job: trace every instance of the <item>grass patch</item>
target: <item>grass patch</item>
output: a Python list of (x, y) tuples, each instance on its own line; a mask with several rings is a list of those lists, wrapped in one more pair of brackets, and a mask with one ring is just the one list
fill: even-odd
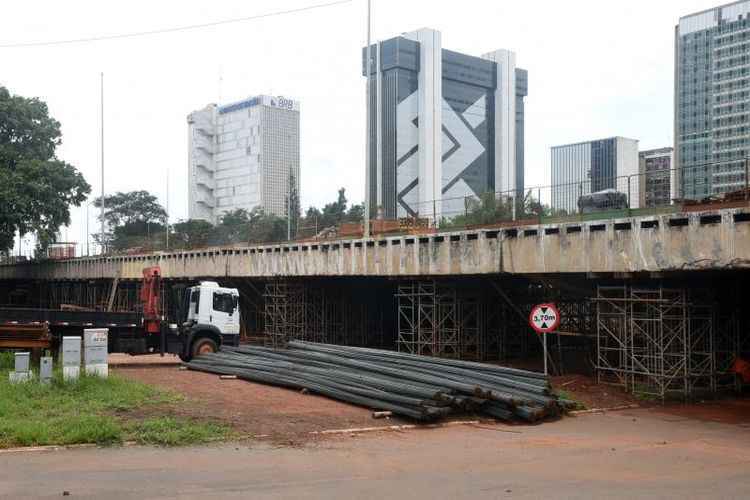
[(169, 417), (158, 417), (147, 419), (141, 422), (133, 422), (126, 428), (133, 440), (141, 444), (164, 446), (180, 446), (203, 443), (228, 438), (230, 433), (227, 427), (205, 422), (199, 422)]
[(14, 352), (6, 351), (0, 351), (0, 371), (9, 370), (15, 370), (15, 357)]
[(228, 436), (228, 432), (224, 427), (174, 418), (147, 418), (140, 420), (133, 416), (129, 417), (128, 413), (143, 413), (183, 401), (182, 396), (112, 374), (107, 378), (82, 376), (78, 382), (64, 382), (60, 373), (56, 373), (52, 383), (48, 385), (41, 385), (37, 380), (21, 384), (9, 384), (8, 371), (0, 371), (0, 448), (39, 445), (63, 445), (89, 443), (104, 445), (120, 444), (125, 441), (164, 445), (180, 445), (193, 444)]
[(581, 402), (575, 398), (573, 394), (568, 391), (561, 389), (556, 389), (554, 392), (560, 399), (567, 400), (576, 404), (574, 410), (585, 410), (587, 409), (586, 405)]

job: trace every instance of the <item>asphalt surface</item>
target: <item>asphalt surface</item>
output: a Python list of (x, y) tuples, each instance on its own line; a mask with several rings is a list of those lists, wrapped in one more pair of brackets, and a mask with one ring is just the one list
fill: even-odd
[(318, 499), (411, 498), (449, 499), (472, 498), (738, 498), (750, 498), (750, 424), (744, 419), (731, 423), (687, 417), (673, 412), (640, 409), (596, 415), (586, 415), (530, 427), (493, 425), (452, 427), (329, 438), (300, 447), (274, 447), (260, 442), (182, 449), (135, 447), (34, 452), (0, 453), (0, 498), (59, 498), (66, 492), (70, 498), (306, 498)]

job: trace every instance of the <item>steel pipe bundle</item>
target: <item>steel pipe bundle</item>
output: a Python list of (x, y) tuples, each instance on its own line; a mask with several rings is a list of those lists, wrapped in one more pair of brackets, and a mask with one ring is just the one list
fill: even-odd
[(557, 416), (571, 404), (553, 395), (547, 377), (538, 373), (480, 363), (420, 356), (390, 351), (296, 341), (291, 341), (284, 350), (253, 346), (226, 347), (217, 353), (203, 355), (186, 364), (190, 369), (224, 375), (232, 375), (246, 380), (296, 389), (303, 389), (335, 399), (424, 421), (436, 420), (457, 411), (469, 411), (488, 415), (501, 420), (535, 422), (548, 416)]

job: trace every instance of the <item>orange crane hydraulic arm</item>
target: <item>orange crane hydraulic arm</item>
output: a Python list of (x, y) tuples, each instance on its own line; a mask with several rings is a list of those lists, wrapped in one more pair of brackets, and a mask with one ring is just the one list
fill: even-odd
[(159, 266), (143, 268), (143, 281), (141, 291), (141, 299), (143, 307), (144, 329), (149, 333), (159, 333), (161, 321), (160, 313), (161, 281), (161, 272)]

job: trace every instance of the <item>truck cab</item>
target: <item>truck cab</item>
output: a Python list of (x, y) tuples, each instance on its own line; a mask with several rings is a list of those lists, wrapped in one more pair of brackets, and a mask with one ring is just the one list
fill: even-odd
[(220, 287), (217, 282), (205, 281), (197, 285), (185, 289), (183, 310), (184, 318), (179, 328), (181, 336), (185, 336), (182, 343), (183, 351), (179, 357), (188, 360), (198, 355), (217, 351), (221, 345), (231, 345), (235, 346), (239, 344), (240, 324), (239, 293), (237, 289)]

